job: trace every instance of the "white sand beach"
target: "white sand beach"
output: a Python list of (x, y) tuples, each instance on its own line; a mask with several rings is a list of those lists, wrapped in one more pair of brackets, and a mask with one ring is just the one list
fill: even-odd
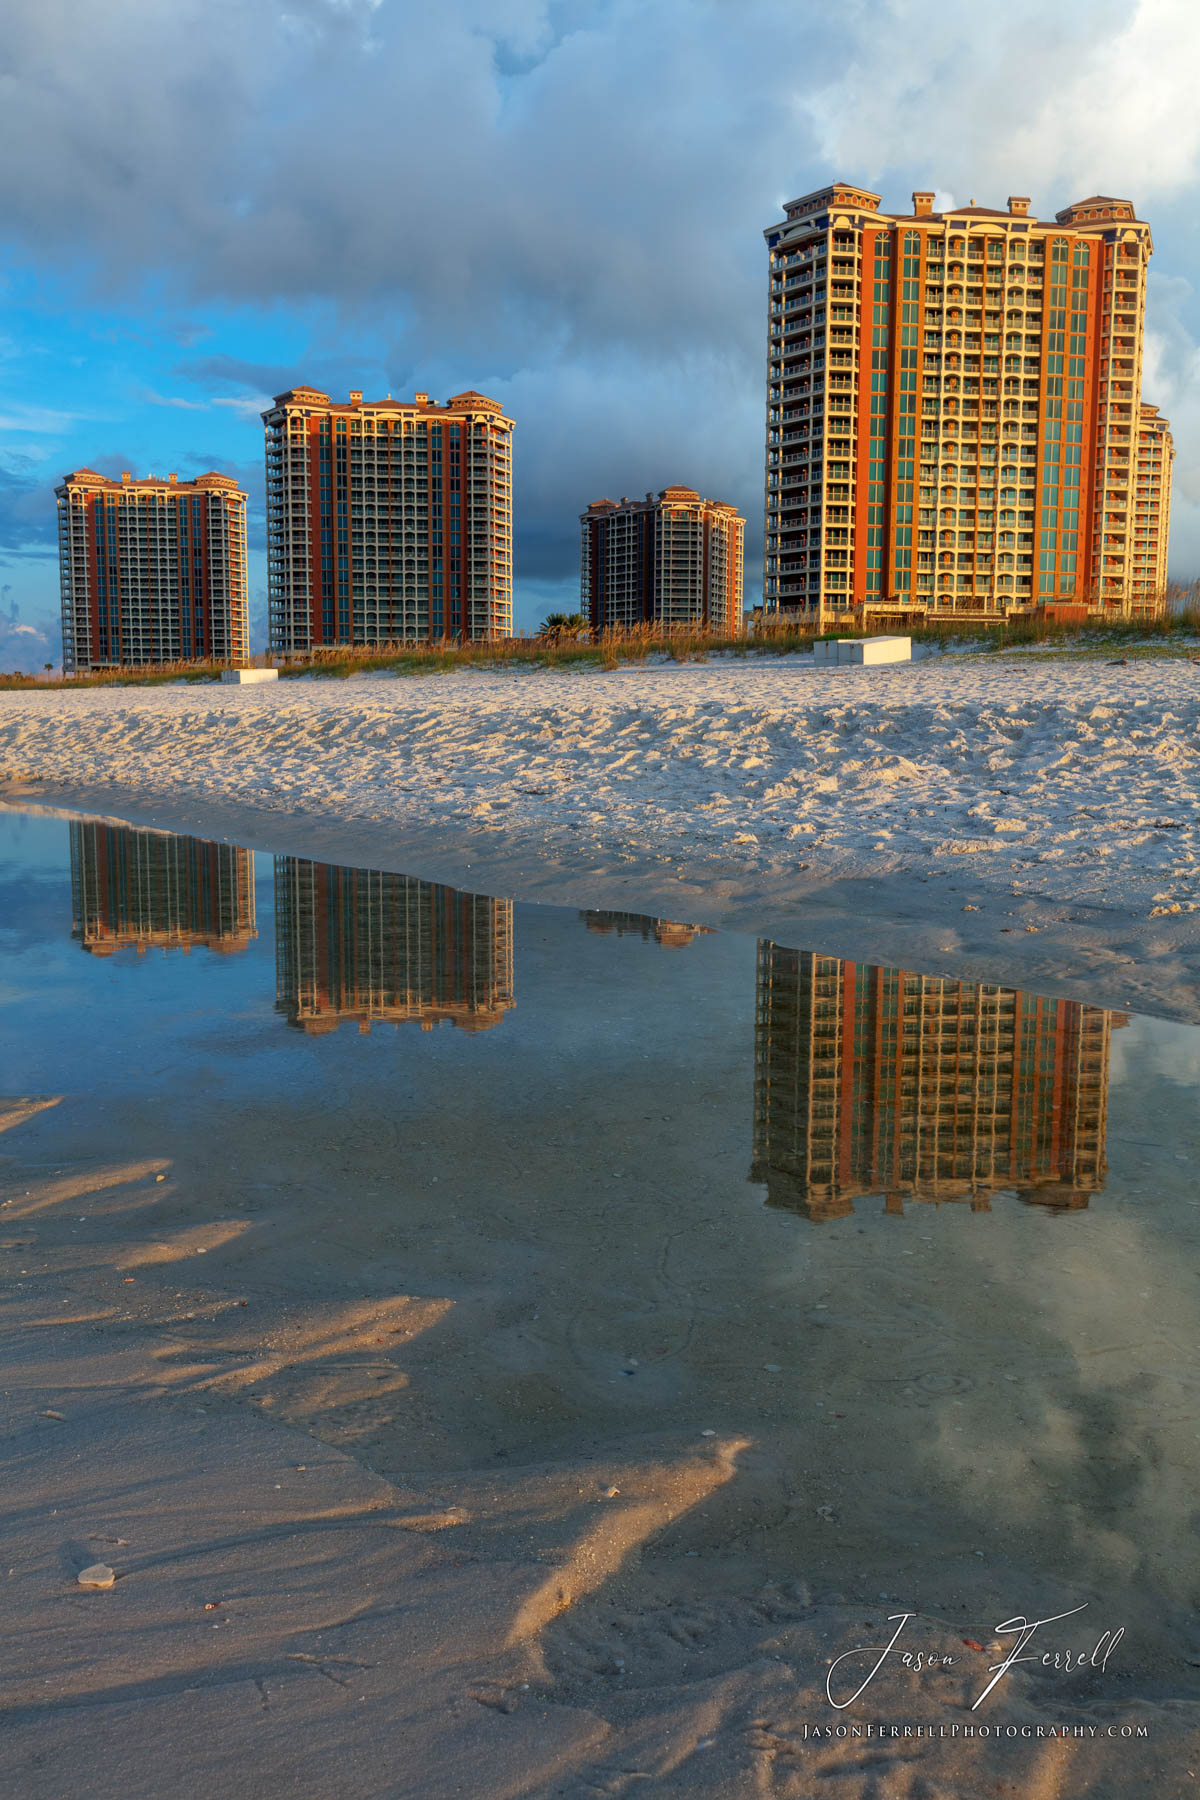
[(1019, 966), (1046, 988), (1198, 1018), (1200, 667), (1184, 654), (1106, 664), (1038, 655), (948, 656), (891, 668), (820, 670), (805, 656), (595, 670), (471, 672), (420, 679), (303, 680), (244, 690), (203, 686), (0, 695), (0, 782), (21, 805), (42, 798), (317, 856), (387, 866), (513, 897), (587, 905), (615, 904), (772, 934), (844, 955), (905, 960), (977, 980)]
[(928, 875), (1025, 871), (1053, 898), (1098, 898), (1139, 911), (1174, 903), (1193, 911), (1200, 903), (1196, 797), (1200, 757), (1200, 668), (1182, 657), (1110, 666), (1036, 658), (948, 657), (895, 668), (822, 670), (797, 657), (599, 671), (469, 672), (420, 680), (379, 677), (282, 683), (264, 691), (172, 687), (5, 695), (0, 702), (0, 758), (8, 776), (241, 801), (520, 837), (531, 849), (615, 857), (731, 857), (748, 870), (778, 875), (820, 862), (826, 875), (880, 874), (917, 865)]

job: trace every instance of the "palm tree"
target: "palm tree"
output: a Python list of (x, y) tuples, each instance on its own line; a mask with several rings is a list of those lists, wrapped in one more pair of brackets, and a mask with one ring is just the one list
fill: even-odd
[(577, 640), (587, 629), (587, 624), (581, 613), (551, 613), (541, 624), (538, 631), (538, 636), (555, 643), (568, 639)]

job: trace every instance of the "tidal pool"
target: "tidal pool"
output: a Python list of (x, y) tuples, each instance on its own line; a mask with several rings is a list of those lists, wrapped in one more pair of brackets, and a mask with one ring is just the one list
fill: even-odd
[[(1047, 1652), (1123, 1629), (1117, 1649), (1061, 1686), (1077, 1699), (1193, 1689), (1198, 1659), (1195, 1497), (1200, 1480), (1197, 1138), (1200, 1032), (1005, 985), (972, 985), (654, 918), (521, 905), (408, 878), (104, 823), (8, 813), (0, 818), (0, 979), (5, 1207), (0, 1243), (10, 1295), (51, 1279), (105, 1302), (106, 1329), (137, 1321), (156, 1334), (150, 1405), (246, 1408), (295, 1426), (393, 1480), (432, 1483), (449, 1509), (467, 1499), (486, 1553), (486, 1494), (654, 1462), (715, 1438), (732, 1446), (728, 1475), (674, 1507), (546, 1628), (547, 1661), (568, 1683), (599, 1679), (618, 1608), (762, 1591), (974, 1622), (1085, 1611), (1086, 1628), (1044, 1633)], [(632, 1634), (618, 1664), (624, 1684), (657, 1680), (663, 1663)]]

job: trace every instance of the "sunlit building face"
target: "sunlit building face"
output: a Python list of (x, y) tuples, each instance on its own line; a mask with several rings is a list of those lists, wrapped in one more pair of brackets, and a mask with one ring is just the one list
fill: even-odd
[(442, 406), (420, 392), (411, 402), (365, 400), (356, 389), (341, 404), (314, 388), (298, 387), (278, 396), (265, 414), (270, 642), (273, 651), (302, 652), (328, 645), (500, 638), (512, 635), (512, 423), (497, 403), (470, 389)]
[[(1145, 615), (1163, 607), (1171, 445), (1167, 422), (1141, 405), (1145, 294), (1152, 235), (1128, 201), (1098, 196), (1065, 208), (1049, 223), (1030, 216), (1027, 198), (1011, 196), (1006, 211), (971, 205), (935, 213), (933, 193), (915, 192), (911, 214), (884, 214), (874, 193), (839, 182), (786, 205), (784, 220), (768, 229), (769, 291), (764, 603), (767, 609), (851, 618), (972, 614), (987, 618), (1042, 606), (1065, 617), (1084, 612)], [(1149, 457), (1147, 410), (1160, 473), (1157, 486), (1138, 480)]]

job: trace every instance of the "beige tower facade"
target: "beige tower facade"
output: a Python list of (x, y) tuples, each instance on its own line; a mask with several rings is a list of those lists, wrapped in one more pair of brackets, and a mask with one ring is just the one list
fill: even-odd
[(1166, 594), (1172, 468), (1174, 460), (1174, 442), (1167, 420), (1159, 415), (1157, 407), (1142, 403), (1140, 410), (1132, 575), (1135, 605), (1141, 610), (1157, 609)]
[(604, 630), (627, 631), (641, 624), (695, 627), (735, 633), (741, 630), (743, 611), (744, 518), (733, 505), (702, 498), (696, 490), (676, 484), (639, 500), (597, 500), (581, 516), (581, 610), (595, 636)]
[(124, 473), (118, 481), (83, 468), (66, 476), (57, 489), (63, 658), (66, 673), (206, 659), (237, 665), (247, 662), (249, 651), (246, 545), (246, 495), (231, 478), (212, 472), (182, 483), (174, 474), (137, 480)]
[(471, 389), (438, 406), (421, 392), (411, 402), (365, 401), (360, 390), (340, 404), (318, 389), (300, 386), (279, 396), (265, 413), (270, 637), (273, 650), (299, 653), (325, 645), (498, 638), (512, 635), (512, 423), (497, 403)]
[(1152, 251), (1151, 232), (1128, 201), (1096, 196), (1039, 221), (1023, 196), (1010, 197), (1005, 211), (972, 204), (936, 211), (932, 192), (914, 193), (912, 213), (883, 213), (877, 193), (839, 181), (786, 205), (784, 219), (766, 231), (770, 270), (764, 604), (826, 622), (964, 614), (990, 619), (1042, 607), (1058, 613), (1136, 615), (1157, 608), (1137, 581), (1135, 504), (1147, 264)]

